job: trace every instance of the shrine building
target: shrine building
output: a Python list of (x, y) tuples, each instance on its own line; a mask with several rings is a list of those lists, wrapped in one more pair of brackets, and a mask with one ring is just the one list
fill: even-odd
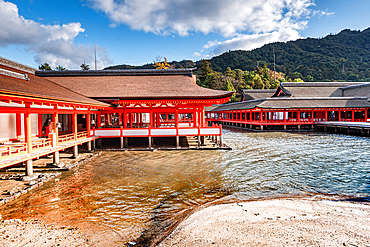
[[(205, 108), (214, 104), (221, 104), (228, 101), (233, 92), (218, 91), (199, 87), (195, 82), (194, 69), (143, 70), (61, 71), (39, 71), (33, 68), (0, 57), (0, 121), (1, 125), (0, 136), (0, 169), (24, 162), (26, 166), (28, 175), (32, 174), (32, 160), (48, 154), (53, 154), (55, 164), (59, 163), (59, 152), (71, 147), (74, 151), (74, 156), (78, 156), (78, 145), (87, 143), (88, 150), (94, 149), (95, 140), (116, 138), (120, 140), (120, 149), (129, 145), (129, 138), (146, 138), (146, 148), (151, 149), (156, 138), (168, 137), (175, 138), (176, 147), (180, 147), (179, 138), (185, 136), (196, 136), (200, 146), (204, 140), (204, 136), (219, 137), (218, 145), (222, 145), (222, 127), (218, 125), (208, 126), (205, 120)], [(50, 117), (52, 128), (51, 133), (47, 135), (43, 129), (44, 124)]]
[(358, 82), (308, 82), (304, 83), (292, 82), (282, 82), (276, 90), (243, 90), (242, 102), (214, 106), (206, 109), (206, 120), (210, 122), (223, 124), (251, 129), (266, 130), (289, 130), (312, 129), (319, 123), (331, 121), (344, 122), (366, 122), (370, 121), (370, 83)]

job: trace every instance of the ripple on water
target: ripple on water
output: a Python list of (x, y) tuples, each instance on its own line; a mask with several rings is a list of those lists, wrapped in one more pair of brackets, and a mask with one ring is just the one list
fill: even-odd
[(290, 133), (268, 132), (253, 133), (224, 130), (224, 141), (234, 149), (230, 151), (204, 151), (106, 152), (92, 161), (64, 174), (62, 179), (50, 182), (33, 193), (24, 196), (1, 209), (2, 216), (19, 218), (36, 217), (49, 221), (60, 221), (64, 223), (74, 225), (81, 222), (93, 225), (97, 224), (113, 230), (129, 240), (137, 238), (144, 242), (149, 241), (159, 232), (166, 229), (180, 218), (182, 213), (208, 202), (223, 198), (239, 198), (262, 197), (294, 193), (319, 192), (369, 197), (370, 191), (370, 142), (368, 138), (340, 135), (331, 135), (312, 133)]

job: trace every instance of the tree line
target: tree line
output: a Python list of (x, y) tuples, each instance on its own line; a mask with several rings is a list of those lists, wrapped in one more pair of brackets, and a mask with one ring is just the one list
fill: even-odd
[(289, 81), (299, 82), (303, 82), (303, 80), (299, 78), (291, 79), (293, 78), (286, 77), (284, 73), (271, 70), (265, 65), (256, 68), (252, 71), (237, 69), (232, 70), (230, 67), (227, 67), (224, 73), (218, 71), (214, 71), (211, 67), (210, 61), (205, 60), (201, 60), (199, 68), (196, 72), (197, 78), (197, 84), (202, 87), (218, 90), (235, 91), (236, 93), (231, 97), (230, 102), (236, 102), (241, 96), (243, 90), (252, 89), (276, 89), (280, 82)]

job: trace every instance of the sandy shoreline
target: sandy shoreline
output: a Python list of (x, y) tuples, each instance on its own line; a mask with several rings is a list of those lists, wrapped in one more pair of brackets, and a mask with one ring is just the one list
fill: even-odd
[(309, 199), (275, 199), (269, 200), (245, 202), (226, 204), (207, 207), (193, 214), (179, 225), (159, 246), (163, 247), (168, 246), (370, 246), (370, 206), (367, 205), (336, 201), (320, 201)]
[[(348, 202), (321, 200), (317, 200), (313, 197), (308, 198), (276, 199), (232, 203), (202, 207), (177, 226), (175, 230), (164, 239), (158, 246), (164, 247), (169, 246), (370, 246), (370, 205)], [(0, 241), (3, 246), (58, 246), (102, 246), (106, 246), (107, 241), (97, 241), (101, 236), (94, 236), (89, 233), (84, 233), (82, 229), (77, 229), (72, 226), (66, 227), (56, 227), (37, 221), (8, 220), (0, 222)], [(125, 241), (114, 242), (109, 246), (121, 246)], [(132, 242), (127, 246), (141, 246)]]

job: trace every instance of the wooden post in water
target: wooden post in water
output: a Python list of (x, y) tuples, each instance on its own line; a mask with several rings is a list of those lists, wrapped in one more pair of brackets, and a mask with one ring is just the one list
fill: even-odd
[(92, 144), (92, 150), (95, 150), (96, 148), (96, 140), (93, 140), (91, 144)]
[(26, 167), (25, 165), (26, 171), (26, 176), (32, 176), (33, 174), (33, 164), (32, 159), (26, 161)]
[(127, 147), (128, 147), (128, 137), (124, 137), (124, 146)]
[(91, 141), (90, 141), (88, 142), (87, 143), (87, 151), (90, 152), (93, 150), (91, 148), (92, 144), (91, 146)]
[(53, 153), (53, 164), (57, 164), (56, 165), (60, 163), (60, 155), (59, 151), (57, 151)]
[(179, 141), (179, 136), (176, 136), (176, 148), (180, 148)]
[(78, 157), (78, 145), (74, 145), (76, 146), (73, 146), (73, 154), (72, 158), (77, 159)]

